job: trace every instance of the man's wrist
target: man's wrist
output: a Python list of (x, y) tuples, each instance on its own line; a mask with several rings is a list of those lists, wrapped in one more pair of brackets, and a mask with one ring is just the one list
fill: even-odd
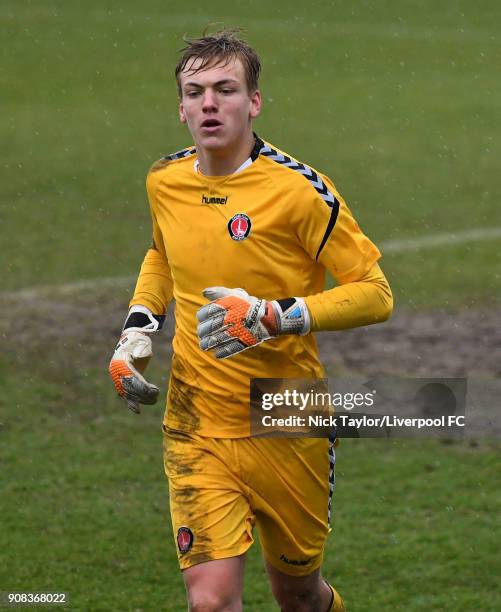
[(126, 318), (122, 332), (123, 333), (127, 331), (138, 331), (144, 333), (153, 333), (161, 329), (165, 320), (165, 315), (154, 315), (149, 308), (141, 305), (133, 305), (130, 309)]
[(277, 319), (278, 326), (277, 335), (285, 335), (290, 334), (305, 335), (310, 332), (311, 324), (311, 317), (307, 306), (303, 298), (292, 297), (273, 301), (272, 303)]

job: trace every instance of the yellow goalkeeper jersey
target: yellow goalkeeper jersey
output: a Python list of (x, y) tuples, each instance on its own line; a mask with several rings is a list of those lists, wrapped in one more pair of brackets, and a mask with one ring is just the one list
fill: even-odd
[(231, 176), (207, 177), (198, 172), (196, 149), (188, 148), (162, 159), (153, 166), (146, 180), (153, 224), (153, 246), (146, 254), (131, 304), (141, 304), (150, 308), (154, 314), (163, 314), (170, 299), (175, 298), (175, 331), (170, 382), (164, 423), (167, 427), (211, 437), (244, 437), (249, 435), (249, 383), (251, 378), (310, 378), (323, 376), (314, 334), (278, 337), (226, 360), (217, 360), (212, 353), (199, 350), (196, 312), (206, 301), (201, 291), (208, 286), (240, 287), (252, 295), (270, 300), (315, 295), (323, 290), (326, 270), (330, 271), (340, 284), (356, 281), (369, 271), (380, 256), (378, 249), (362, 232), (331, 181), (325, 176), (258, 138), (247, 167)]

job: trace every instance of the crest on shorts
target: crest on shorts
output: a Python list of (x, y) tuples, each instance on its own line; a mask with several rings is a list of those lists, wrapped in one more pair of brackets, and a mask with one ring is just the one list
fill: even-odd
[(177, 535), (177, 544), (180, 552), (183, 554), (187, 552), (191, 549), (193, 543), (194, 537), (192, 532), (189, 528), (185, 527), (179, 527)]
[(251, 220), (246, 214), (242, 213), (238, 213), (231, 218), (228, 223), (228, 230), (231, 238), (236, 241), (241, 241), (248, 237), (251, 229)]

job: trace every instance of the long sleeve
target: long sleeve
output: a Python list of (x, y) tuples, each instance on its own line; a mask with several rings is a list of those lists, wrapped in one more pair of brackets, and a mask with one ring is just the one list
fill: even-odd
[(149, 173), (147, 181), (147, 190), (152, 221), (152, 245), (147, 251), (142, 264), (130, 306), (141, 305), (148, 307), (154, 314), (161, 315), (165, 314), (167, 307), (173, 296), (173, 282), (170, 268), (164, 245), (162, 234), (155, 215), (156, 182), (152, 173)]
[(137, 281), (133, 297), (129, 306), (138, 305), (142, 305), (148, 307), (153, 314), (161, 315), (165, 314), (168, 305), (172, 299), (173, 291), (173, 284), (169, 265), (167, 260), (159, 251), (154, 248), (150, 248), (147, 252), (143, 261)]
[[(385, 321), (391, 314), (393, 306), (393, 297), (388, 283), (378, 263), (380, 253), (376, 246), (362, 231), (350, 210), (330, 179), (326, 175), (318, 174), (315, 191), (311, 190), (312, 197), (304, 197), (297, 209), (299, 213), (293, 219), (294, 225), (303, 247), (313, 260), (318, 261), (334, 278), (339, 286), (313, 295), (306, 295), (304, 299), (311, 316), (311, 331), (346, 329)], [(318, 191), (320, 178), (322, 190)]]
[(341, 330), (385, 321), (390, 317), (393, 307), (393, 299), (390, 287), (381, 269), (378, 264), (374, 264), (359, 280), (347, 283), (311, 296), (306, 296), (305, 301), (311, 315), (311, 331)]

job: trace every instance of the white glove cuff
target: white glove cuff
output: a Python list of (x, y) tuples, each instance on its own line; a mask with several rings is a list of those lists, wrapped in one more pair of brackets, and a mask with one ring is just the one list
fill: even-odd
[(310, 315), (309, 310), (303, 298), (295, 298), (298, 304), (301, 308), (303, 315), (304, 322), (303, 324), (303, 328), (299, 335), (303, 336), (308, 334), (311, 329), (311, 319)]
[(153, 333), (161, 329), (166, 315), (155, 315), (146, 307), (142, 305), (133, 305), (129, 311), (124, 324), (123, 331), (137, 331), (145, 333)]
[(295, 334), (303, 336), (310, 332), (311, 322), (310, 314), (304, 299), (295, 297), (284, 300), (276, 300), (272, 302), (275, 311), (278, 316), (279, 324), (279, 335)]

